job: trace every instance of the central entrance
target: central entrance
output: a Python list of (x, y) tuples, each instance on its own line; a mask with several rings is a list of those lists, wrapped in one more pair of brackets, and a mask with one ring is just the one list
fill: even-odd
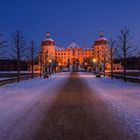
[(79, 70), (79, 60), (75, 58), (72, 58), (71, 63), (72, 61), (71, 66), (71, 71), (74, 72), (78, 72)]

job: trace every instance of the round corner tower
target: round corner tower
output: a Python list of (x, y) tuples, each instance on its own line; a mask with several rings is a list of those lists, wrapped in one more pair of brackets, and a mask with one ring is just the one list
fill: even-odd
[(51, 60), (55, 59), (55, 42), (51, 37), (50, 32), (47, 32), (46, 38), (42, 41), (41, 46), (41, 47), (44, 57), (45, 62), (47, 62), (47, 60)]

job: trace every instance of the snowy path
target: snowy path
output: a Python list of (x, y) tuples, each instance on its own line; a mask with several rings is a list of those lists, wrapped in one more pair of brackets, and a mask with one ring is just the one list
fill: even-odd
[(0, 87), (0, 140), (95, 140), (140, 140), (140, 101), (139, 103), (140, 95), (140, 86), (137, 84), (128, 83), (124, 83), (118, 80), (113, 80), (106, 78), (98, 79), (91, 75), (86, 73), (72, 73), (74, 74), (66, 73), (61, 73), (51, 77), (50, 79), (36, 79), (32, 80), (24, 81), (18, 84), (11, 84), (4, 86)]

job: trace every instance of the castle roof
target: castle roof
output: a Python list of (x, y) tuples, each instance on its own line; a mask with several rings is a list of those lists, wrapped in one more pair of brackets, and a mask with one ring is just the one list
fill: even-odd
[(99, 37), (96, 41), (107, 41), (108, 42), (107, 38), (103, 37)]
[(42, 45), (49, 45), (53, 44), (54, 46), (55, 42), (50, 36), (50, 34), (51, 33), (47, 32), (47, 35), (44, 40), (43, 39)]
[(56, 50), (59, 51), (64, 51), (66, 49), (62, 47), (55, 46)]
[(47, 38), (47, 37), (42, 41), (48, 41), (53, 42), (55, 41), (51, 38)]
[(54, 40), (50, 37), (50, 35), (51, 37), (50, 32), (47, 32), (46, 38), (42, 41), (47, 41), (54, 42)]
[(83, 48), (84, 51), (92, 51), (94, 49), (90, 48)]
[(101, 31), (98, 39), (94, 41), (104, 41), (108, 42), (108, 40), (105, 36), (104, 38), (104, 33)]
[(73, 42), (66, 48), (80, 48), (80, 46), (75, 43), (77, 42)]

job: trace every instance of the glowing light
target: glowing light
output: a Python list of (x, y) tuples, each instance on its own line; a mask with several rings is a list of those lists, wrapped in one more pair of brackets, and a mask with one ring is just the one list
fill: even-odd
[(94, 64), (97, 60), (95, 59), (93, 59)]

